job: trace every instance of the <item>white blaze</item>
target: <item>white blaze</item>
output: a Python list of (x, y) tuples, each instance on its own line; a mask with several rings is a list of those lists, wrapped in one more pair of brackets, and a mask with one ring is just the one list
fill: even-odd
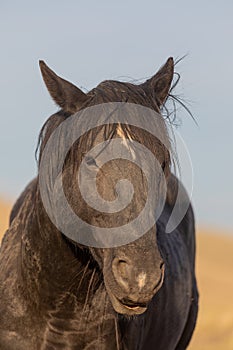
[(118, 124), (117, 129), (117, 134), (122, 140), (122, 142), (125, 146), (130, 152), (134, 160), (136, 157), (135, 152), (133, 150), (129, 145), (129, 142), (133, 140), (130, 134), (127, 130), (125, 131), (124, 132), (120, 124)]
[(139, 274), (137, 278), (138, 285), (140, 290), (145, 286), (146, 280), (146, 274), (147, 273), (143, 272)]

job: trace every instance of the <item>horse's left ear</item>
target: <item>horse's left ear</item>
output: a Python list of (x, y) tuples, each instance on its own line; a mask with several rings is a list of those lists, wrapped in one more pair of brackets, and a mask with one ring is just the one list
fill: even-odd
[(157, 107), (161, 107), (166, 100), (167, 97), (170, 89), (174, 73), (174, 61), (172, 57), (170, 57), (167, 61), (153, 77), (149, 79), (140, 86), (144, 89), (145, 93), (151, 95), (156, 99), (159, 106)]
[(56, 103), (65, 111), (72, 114), (78, 111), (82, 104), (87, 100), (87, 96), (84, 92), (74, 85), (66, 80), (60, 77), (55, 73), (46, 65), (44, 61), (39, 61), (39, 63), (43, 79), (48, 90), (51, 96)]

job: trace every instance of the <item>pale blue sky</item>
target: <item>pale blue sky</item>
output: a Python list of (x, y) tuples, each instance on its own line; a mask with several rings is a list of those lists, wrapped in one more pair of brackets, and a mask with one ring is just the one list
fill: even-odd
[(36, 172), (36, 165), (34, 155), (38, 134), (43, 123), (57, 108), (51, 100), (42, 82), (38, 66), (38, 60), (43, 59), (59, 74), (75, 83), (80, 87), (90, 89), (102, 80), (127, 76), (137, 79), (150, 76), (171, 56), (176, 58), (188, 54), (187, 58), (178, 65), (177, 69), (182, 78), (176, 92), (190, 102), (189, 106), (199, 123), (198, 129), (189, 116), (180, 110), (182, 125), (179, 130), (189, 148), (194, 170), (194, 204), (198, 223), (202, 224), (233, 229), (233, 187), (232, 183), (233, 115), (232, 101), (233, 55), (233, 1), (227, 1), (152, 1), (89, 1), (85, 2), (73, 1), (0, 1), (0, 41), (1, 45), (0, 86), (1, 111), (0, 124), (0, 195), (16, 198)]

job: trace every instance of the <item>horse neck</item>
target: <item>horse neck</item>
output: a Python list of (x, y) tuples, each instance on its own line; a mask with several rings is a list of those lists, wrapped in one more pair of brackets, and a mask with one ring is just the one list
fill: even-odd
[(71, 294), (81, 302), (86, 301), (87, 291), (90, 295), (90, 283), (94, 284), (98, 287), (100, 280), (100, 275), (95, 265), (91, 262), (91, 258), (79, 248), (72, 249), (71, 243), (67, 241), (51, 222), (48, 217), (43, 206), (39, 192), (37, 182), (24, 199), (23, 209), (25, 225), (22, 236), (20, 258), (21, 256), (20, 274), (24, 292), (35, 302), (41, 303), (42, 301), (52, 306), (60, 296), (66, 294)]

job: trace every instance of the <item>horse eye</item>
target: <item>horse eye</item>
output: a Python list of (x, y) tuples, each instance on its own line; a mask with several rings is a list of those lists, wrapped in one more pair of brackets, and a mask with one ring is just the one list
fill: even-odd
[(97, 164), (94, 158), (89, 156), (87, 157), (86, 158), (86, 164), (90, 166), (97, 166)]
[(165, 160), (161, 165), (162, 170), (165, 171), (165, 169), (166, 165)]

